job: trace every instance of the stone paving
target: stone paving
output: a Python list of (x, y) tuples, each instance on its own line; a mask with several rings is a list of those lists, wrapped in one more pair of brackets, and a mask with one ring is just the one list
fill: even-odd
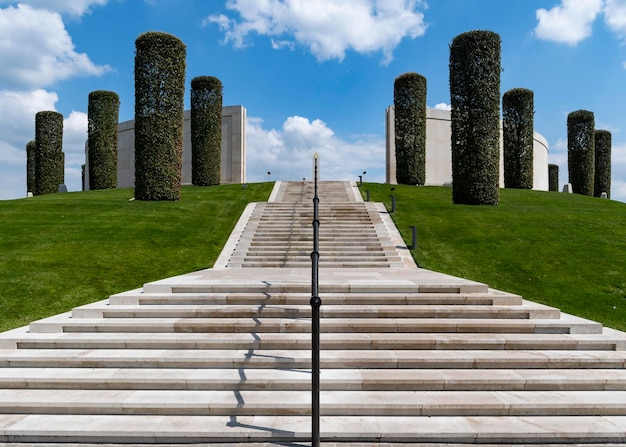
[[(258, 447), (275, 443), (303, 445), (310, 443), (311, 292), (312, 186), (310, 182), (278, 182), (268, 203), (249, 204), (213, 268), (158, 281), (0, 335), (0, 443), (9, 446), (94, 445), (243, 445)], [(547, 445), (626, 445), (626, 334), (479, 283), (418, 268), (383, 205), (363, 201), (354, 184), (347, 182), (320, 182), (321, 405), (321, 438), (324, 446)]]

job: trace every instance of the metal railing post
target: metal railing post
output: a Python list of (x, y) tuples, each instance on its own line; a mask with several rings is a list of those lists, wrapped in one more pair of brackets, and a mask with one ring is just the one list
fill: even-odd
[(320, 447), (320, 312), (321, 300), (319, 296), (319, 214), (319, 206), (317, 173), (318, 167), (318, 156), (316, 152), (314, 159), (314, 192), (313, 205), (314, 209), (313, 230), (313, 252), (311, 253), (312, 267), (312, 294), (310, 302), (312, 310), (312, 358), (311, 362), (312, 382), (312, 420), (311, 447)]

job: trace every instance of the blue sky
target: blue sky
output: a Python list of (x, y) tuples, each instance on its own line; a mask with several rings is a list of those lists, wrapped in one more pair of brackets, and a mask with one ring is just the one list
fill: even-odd
[(64, 114), (64, 151), (66, 155), (66, 183), (70, 191), (80, 190), (80, 169), (84, 159), (88, 92), (101, 89), (117, 91), (121, 100), (120, 121), (134, 119), (134, 41), (144, 31), (164, 31), (179, 37), (187, 46), (187, 109), (190, 81), (194, 76), (209, 75), (220, 78), (224, 86), (224, 105), (243, 105), (247, 110), (247, 181), (266, 181), (270, 170), (274, 181), (310, 177), (312, 153), (320, 152), (322, 179), (354, 179), (365, 170), (367, 181), (384, 182), (385, 160), (385, 108), (393, 103), (393, 80), (409, 70), (426, 76), (428, 84), (428, 107), (445, 107), (450, 103), (448, 83), (449, 43), (460, 33), (481, 28), (499, 33), (502, 40), (502, 62), (501, 93), (520, 86), (535, 91), (535, 128), (550, 144), (550, 162), (560, 165), (560, 184), (567, 182), (567, 114), (582, 108), (595, 113), (596, 128), (612, 132), (612, 198), (626, 202), (626, 33), (626, 0), (148, 0), (26, 0), (19, 2), (0, 0), (0, 200), (26, 196), (25, 144), (34, 137), (34, 115), (40, 110), (56, 110)]

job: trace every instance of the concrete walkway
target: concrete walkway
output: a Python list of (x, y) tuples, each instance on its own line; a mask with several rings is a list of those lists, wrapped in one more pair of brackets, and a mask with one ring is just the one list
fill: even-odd
[[(278, 182), (269, 202), (248, 205), (214, 268), (161, 280), (0, 335), (0, 442), (7, 445), (94, 444), (223, 444), (306, 443), (310, 441), (310, 333), (312, 184), (308, 182)], [(418, 445), (626, 445), (626, 335), (479, 283), (417, 268), (383, 205), (363, 202), (354, 185), (347, 182), (320, 183), (320, 246), (321, 346), (321, 434), (324, 445), (369, 446), (400, 443)]]

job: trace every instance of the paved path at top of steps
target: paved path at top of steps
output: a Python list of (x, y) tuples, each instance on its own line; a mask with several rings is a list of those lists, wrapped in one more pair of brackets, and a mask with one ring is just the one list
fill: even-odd
[[(0, 335), (0, 445), (27, 447), (122, 445), (272, 446), (281, 443), (305, 446), (310, 439), (311, 374), (310, 267), (300, 260), (313, 249), (307, 235), (311, 231), (310, 182), (278, 183), (268, 204), (251, 204), (240, 220), (215, 267), (158, 281)], [(320, 267), (321, 327), (321, 437), (324, 447), (533, 445), (538, 446), (626, 446), (626, 334), (472, 281), (417, 268), (383, 206), (362, 202), (354, 185), (344, 182), (320, 183), (323, 228), (329, 229), (321, 255), (333, 259)], [(352, 242), (344, 231), (359, 237)]]

